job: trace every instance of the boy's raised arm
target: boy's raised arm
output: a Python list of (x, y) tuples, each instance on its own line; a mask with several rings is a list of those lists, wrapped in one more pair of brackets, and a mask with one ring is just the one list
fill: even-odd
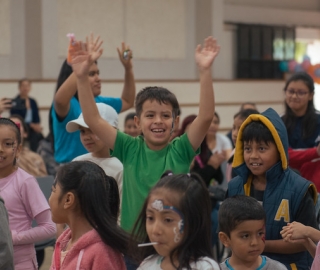
[[(70, 101), (77, 91), (77, 81), (76, 77), (74, 73), (72, 73), (59, 88), (54, 97), (54, 107), (56, 114), (60, 117), (64, 117), (68, 114), (70, 107)], [(88, 38), (86, 42), (87, 46), (86, 45), (87, 52), (91, 55), (92, 61), (96, 61), (100, 56), (99, 51), (102, 44), (99, 35), (95, 40), (92, 33), (89, 40)], [(72, 48), (71, 51), (80, 49), (78, 47), (80, 43), (70, 40), (70, 44), (69, 48)], [(70, 55), (70, 50), (69, 53)]]
[(218, 55), (220, 48), (212, 37), (209, 37), (205, 39), (203, 47), (200, 45), (197, 46), (195, 54), (195, 59), (198, 66), (199, 71), (200, 75), (200, 92), (199, 113), (196, 119), (192, 123), (187, 133), (190, 142), (194, 150), (198, 149), (206, 134), (213, 118), (215, 109), (215, 104), (211, 70), (212, 70), (212, 65), (215, 58)]
[[(88, 77), (89, 69), (93, 63), (91, 55), (89, 53), (82, 49), (82, 45), (80, 41), (79, 46), (72, 53), (72, 62), (71, 62), (74, 73), (77, 79), (77, 84), (78, 94), (83, 115), (85, 121), (94, 134), (98, 136), (110, 149), (113, 149), (116, 138), (117, 132), (110, 124), (100, 117), (94, 98), (90, 85)], [(102, 50), (99, 50), (100, 54), (102, 54)]]
[[(117, 48), (119, 58), (121, 62), (124, 67), (125, 71), (124, 85), (121, 97), (122, 103), (122, 107), (121, 112), (123, 112), (129, 109), (134, 106), (135, 92), (136, 92), (134, 76), (132, 62), (132, 52), (129, 47), (123, 41), (121, 49)], [(128, 52), (128, 53), (127, 57), (124, 57), (124, 52)]]

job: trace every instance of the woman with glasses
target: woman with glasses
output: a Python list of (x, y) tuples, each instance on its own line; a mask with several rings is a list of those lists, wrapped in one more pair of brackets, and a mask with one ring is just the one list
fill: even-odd
[(282, 118), (288, 132), (289, 142), (290, 147), (294, 149), (301, 148), (309, 148), (314, 147), (318, 144), (320, 137), (318, 137), (320, 132), (320, 114), (315, 109), (313, 101), (314, 93), (314, 80), (306, 73), (302, 72), (294, 74), (287, 82), (284, 89), (285, 93), (285, 113)]
[[(307, 73), (302, 72), (300, 73), (296, 73), (286, 82), (284, 90), (285, 92), (285, 113), (282, 118), (288, 132), (289, 144), (289, 163), (290, 167), (297, 170), (305, 178), (314, 182), (319, 192), (320, 192), (320, 147), (319, 143), (320, 139), (320, 113), (315, 109), (313, 101), (314, 93), (314, 81)], [(318, 203), (317, 212), (319, 212), (320, 203)]]

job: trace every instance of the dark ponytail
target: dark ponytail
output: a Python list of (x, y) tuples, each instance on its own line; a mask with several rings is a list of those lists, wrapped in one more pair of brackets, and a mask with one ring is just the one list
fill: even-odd
[(118, 226), (117, 221), (119, 214), (120, 198), (117, 183), (114, 178), (106, 175), (102, 168), (101, 168), (96, 164), (89, 161), (75, 161), (61, 167), (58, 172), (56, 178), (62, 190), (62, 195), (69, 191), (74, 192), (79, 202), (81, 210), (93, 228), (98, 232), (104, 243), (120, 253), (127, 254), (128, 235)]

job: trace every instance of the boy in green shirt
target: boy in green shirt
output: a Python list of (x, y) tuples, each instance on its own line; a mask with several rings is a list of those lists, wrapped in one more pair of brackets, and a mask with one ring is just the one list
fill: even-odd
[(135, 123), (144, 135), (134, 138), (116, 130), (101, 117), (96, 107), (87, 74), (91, 63), (90, 56), (78, 46), (72, 57), (72, 67), (77, 79), (78, 93), (83, 114), (85, 121), (93, 132), (113, 151), (113, 156), (118, 158), (124, 165), (121, 225), (127, 231), (131, 230), (144, 201), (150, 190), (160, 178), (163, 173), (170, 168), (175, 174), (188, 172), (191, 163), (198, 149), (206, 134), (214, 115), (214, 95), (212, 81), (212, 64), (220, 48), (211, 36), (204, 40), (204, 46), (198, 45), (195, 54), (195, 58), (200, 74), (200, 93), (199, 114), (191, 125), (186, 134), (170, 142), (170, 137), (178, 118), (177, 114), (179, 105), (175, 95), (165, 88), (157, 87), (148, 87), (140, 91), (136, 98), (136, 112)]

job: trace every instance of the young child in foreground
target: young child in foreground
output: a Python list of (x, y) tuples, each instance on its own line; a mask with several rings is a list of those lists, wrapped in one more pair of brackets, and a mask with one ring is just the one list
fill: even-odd
[[(143, 261), (138, 269), (143, 270), (151, 269), (155, 270), (166, 269), (181, 269), (216, 270), (220, 269), (218, 265), (212, 258), (211, 233), (211, 218), (210, 220), (211, 207), (208, 190), (202, 180), (197, 175), (183, 174), (174, 175), (171, 173), (166, 173), (151, 190), (143, 206), (140, 214), (133, 230), (132, 240), (129, 246), (130, 252), (137, 261)], [(148, 246), (137, 247), (136, 243), (143, 243)]]
[(212, 37), (208, 37), (204, 42), (204, 46), (198, 45), (195, 54), (195, 58), (200, 74), (200, 93), (199, 114), (190, 126), (188, 132), (170, 143), (170, 138), (178, 119), (177, 115), (179, 108), (178, 102), (174, 94), (162, 87), (148, 87), (140, 91), (136, 98), (136, 113), (135, 122), (145, 137), (140, 136), (135, 138), (116, 130), (100, 116), (95, 104), (87, 75), (92, 61), (90, 55), (77, 46), (78, 50), (73, 52), (72, 68), (77, 78), (78, 93), (85, 122), (93, 132), (113, 151), (112, 156), (116, 157), (122, 162), (124, 167), (122, 207), (121, 214), (121, 225), (125, 230), (130, 231), (149, 192), (166, 170), (171, 170), (175, 173), (187, 173), (191, 163), (213, 119), (215, 103), (212, 81), (211, 67), (215, 58), (218, 54), (220, 48)]
[(230, 181), (228, 185), (228, 197), (241, 194), (253, 197), (261, 202), (267, 216), (266, 223), (266, 232), (264, 254), (265, 255), (284, 264), (289, 269), (310, 269), (312, 262), (312, 258), (304, 246), (298, 243), (290, 243), (283, 241), (280, 232), (286, 224), (293, 221), (297, 221), (316, 228), (317, 225), (314, 205), (317, 197), (317, 192), (314, 184), (300, 176), (288, 167), (288, 138), (286, 129), (279, 115), (273, 109), (269, 109), (260, 114), (253, 114), (248, 117), (241, 126), (238, 134), (233, 164), (237, 176)]
[(260, 256), (265, 247), (265, 231), (266, 215), (264, 210), (260, 203), (255, 199), (251, 197), (243, 195), (238, 195), (226, 199), (219, 208), (219, 237), (224, 246), (232, 250), (232, 256), (220, 264), (222, 270), (254, 269), (261, 270), (286, 270), (287, 268), (282, 264), (265, 256)]
[[(320, 230), (316, 229), (309, 226), (306, 226), (298, 222), (292, 222), (283, 227), (281, 234), (284, 240), (288, 242), (297, 243), (302, 243), (306, 248), (314, 259), (312, 265), (311, 270), (316, 270), (320, 269)], [(317, 243), (317, 247), (316, 244), (314, 244)]]
[(122, 270), (126, 269), (122, 253), (127, 255), (127, 247), (128, 239), (126, 233), (118, 226), (117, 221), (119, 214), (119, 208), (120, 202), (117, 184), (113, 178), (106, 175), (101, 167), (94, 163), (89, 161), (75, 161), (61, 167), (58, 171), (49, 201), (52, 214), (52, 220), (56, 223), (62, 224), (66, 223), (69, 227), (61, 235), (57, 240), (52, 259), (51, 270), (68, 269), (99, 269)]
[[(14, 269), (19, 270), (34, 270), (38, 269), (34, 244), (41, 241), (54, 237), (56, 230), (55, 226), (51, 219), (50, 209), (48, 203), (35, 178), (17, 166), (17, 162), (21, 149), (21, 140), (20, 127), (8, 118), (0, 118), (0, 195), (3, 199), (9, 216), (9, 225), (11, 232), (14, 256)], [(38, 226), (32, 227), (32, 220), (36, 220)]]

